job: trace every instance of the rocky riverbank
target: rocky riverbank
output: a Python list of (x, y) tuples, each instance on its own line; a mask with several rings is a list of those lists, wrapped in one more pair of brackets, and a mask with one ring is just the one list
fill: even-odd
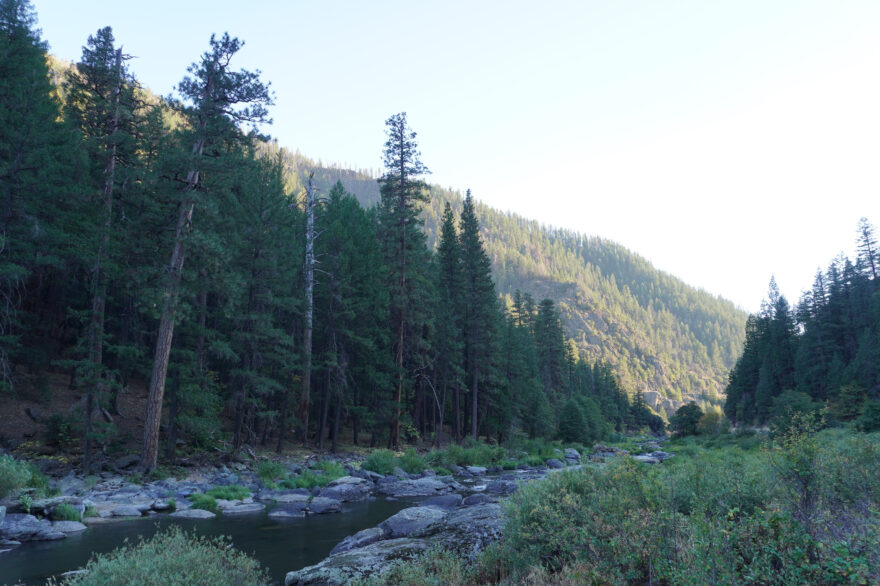
[[(342, 513), (344, 504), (373, 499), (419, 500), (418, 505), (404, 510), (375, 527), (358, 532), (339, 543), (326, 560), (316, 565), (288, 574), (287, 584), (342, 583), (383, 570), (391, 561), (411, 558), (438, 545), (471, 557), (500, 536), (504, 520), (498, 500), (516, 491), (521, 483), (541, 477), (550, 471), (580, 465), (581, 455), (571, 448), (538, 466), (521, 465), (514, 471), (476, 466), (452, 467), (451, 475), (438, 475), (432, 470), (410, 475), (399, 469), (386, 476), (361, 468), (357, 458), (336, 460), (346, 474), (320, 487), (284, 489), (260, 479), (252, 468), (244, 464), (196, 469), (182, 479), (169, 478), (145, 483), (134, 482), (135, 476), (105, 473), (103, 477), (82, 478), (72, 474), (51, 482), (60, 495), (51, 498), (7, 500), (0, 505), (0, 554), (26, 541), (55, 540), (86, 530), (88, 526), (116, 521), (165, 515), (197, 519), (261, 514), (268, 510), (268, 517), (279, 522), (292, 518)], [(217, 498), (215, 511), (198, 508), (200, 496), (227, 487), (240, 498)], [(285, 465), (290, 475), (321, 474), (320, 464), (315, 458), (309, 463)], [(618, 456), (622, 452), (596, 446), (592, 461)], [(58, 511), (74, 509), (82, 518), (82, 522), (59, 519)]]

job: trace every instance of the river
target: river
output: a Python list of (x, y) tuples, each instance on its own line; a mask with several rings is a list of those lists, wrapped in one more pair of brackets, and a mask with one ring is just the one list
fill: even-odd
[(274, 584), (283, 584), (287, 572), (317, 563), (326, 557), (334, 546), (347, 536), (366, 528), (375, 526), (395, 513), (421, 499), (405, 500), (376, 499), (371, 501), (344, 504), (342, 513), (309, 516), (278, 522), (267, 518), (268, 509), (260, 514), (225, 517), (221, 515), (207, 520), (173, 519), (165, 515), (157, 515), (149, 519), (121, 521), (93, 526), (79, 534), (73, 534), (62, 540), (46, 542), (29, 542), (0, 555), (0, 584), (8, 585), (21, 584), (29, 585), (44, 584), (48, 577), (84, 566), (93, 552), (107, 553), (122, 544), (124, 540), (136, 541), (139, 536), (148, 537), (172, 522), (188, 530), (196, 529), (200, 535), (225, 535), (230, 536), (235, 547), (255, 557), (269, 571)]

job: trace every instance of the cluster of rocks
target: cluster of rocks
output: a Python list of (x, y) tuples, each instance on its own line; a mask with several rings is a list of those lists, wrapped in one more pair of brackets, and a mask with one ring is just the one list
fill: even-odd
[(505, 518), (498, 502), (465, 498), (455, 493), (431, 498), (414, 507), (404, 509), (373, 528), (366, 529), (346, 538), (332, 550), (330, 556), (318, 564), (286, 574), (285, 585), (327, 584), (332, 585), (345, 584), (382, 572), (393, 562), (415, 558), (434, 548), (440, 548), (456, 552), (460, 556), (471, 559), (489, 544), (500, 538)]

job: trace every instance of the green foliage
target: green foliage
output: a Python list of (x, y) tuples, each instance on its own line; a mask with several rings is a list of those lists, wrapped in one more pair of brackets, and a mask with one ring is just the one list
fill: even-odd
[(697, 435), (698, 431), (698, 426), (703, 415), (702, 409), (694, 402), (690, 402), (677, 410), (675, 415), (670, 418), (670, 428), (679, 436)]
[(169, 508), (168, 510), (171, 512), (175, 512), (177, 509), (177, 501), (173, 497), (171, 498), (166, 499), (166, 502)]
[(416, 562), (397, 562), (380, 575), (353, 583), (358, 586), (398, 585), (415, 586), (425, 585), (430, 586), (462, 585), (479, 584), (480, 577), (473, 566), (454, 553), (442, 550), (430, 550)]
[(201, 509), (216, 513), (218, 509), (215, 497), (205, 494), (194, 494), (187, 497), (190, 502), (193, 509)]
[(264, 484), (271, 483), (284, 477), (287, 471), (285, 466), (282, 463), (268, 460), (259, 463), (256, 468), (256, 475), (262, 480)]
[[(504, 583), (657, 583), (680, 584), (727, 583), (789, 584), (872, 583), (880, 579), (877, 562), (880, 557), (880, 523), (875, 515), (880, 501), (880, 477), (873, 473), (880, 450), (880, 436), (856, 436), (837, 430), (816, 433), (816, 421), (798, 417), (795, 427), (770, 450), (741, 450), (739, 444), (753, 437), (714, 436), (729, 445), (708, 449), (702, 440), (686, 438), (673, 442), (678, 457), (650, 469), (626, 457), (604, 467), (565, 471), (523, 487), (507, 501), (504, 538), (469, 567), (470, 576), (482, 576), (480, 583), (496, 582), (501, 575)], [(407, 576), (417, 568), (396, 568), (394, 576)]]
[(379, 474), (387, 475), (391, 474), (397, 465), (395, 456), (392, 451), (384, 449), (379, 449), (371, 452), (362, 465), (362, 468), (375, 472)]
[(79, 418), (64, 414), (53, 414), (46, 420), (46, 441), (48, 445), (56, 447), (64, 451), (67, 451), (78, 445), (82, 432), (82, 425)]
[(857, 429), (864, 432), (875, 432), (880, 431), (880, 400), (872, 400), (866, 402), (863, 407), (861, 414), (856, 422)]
[(60, 503), (53, 508), (51, 515), (52, 520), (59, 521), (81, 521), (84, 514), (82, 516), (79, 510), (74, 507), (74, 506), (67, 503)]
[(402, 469), (408, 473), (413, 474), (417, 474), (423, 472), (426, 467), (426, 461), (412, 448), (408, 448), (404, 454), (404, 455), (399, 458), (399, 464)]
[(215, 499), (232, 500), (241, 500), (247, 498), (251, 495), (250, 491), (245, 487), (238, 485), (229, 485), (225, 486), (217, 486), (208, 490), (205, 494)]
[(317, 467), (319, 472), (317, 473), (309, 469), (304, 469), (299, 475), (287, 478), (279, 484), (283, 487), (289, 489), (296, 488), (304, 488), (311, 489), (317, 487), (322, 487), (339, 478), (345, 476), (346, 472), (342, 465), (337, 462), (328, 460), (320, 463)]
[(64, 582), (69, 586), (86, 586), (110, 584), (166, 584), (172, 586), (198, 585), (231, 586), (269, 584), (269, 576), (256, 560), (232, 548), (229, 540), (225, 538), (209, 538), (185, 532), (175, 525), (168, 529), (136, 544), (127, 544), (108, 554), (95, 554), (85, 567), (86, 572), (69, 578)]
[[(82, 515), (83, 518), (92, 518), (99, 517), (99, 512), (97, 508), (93, 505), (87, 505)], [(175, 505), (171, 510), (174, 511), (176, 508), (176, 502)], [(170, 501), (174, 499), (169, 499)]]
[(4, 454), (0, 456), (0, 499), (1, 499), (28, 485), (32, 477), (32, 472), (30, 467), (24, 462), (19, 461), (9, 455)]

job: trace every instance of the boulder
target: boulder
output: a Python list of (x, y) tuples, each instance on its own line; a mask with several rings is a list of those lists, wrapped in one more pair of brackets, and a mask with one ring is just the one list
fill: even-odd
[(54, 521), (52, 524), (53, 528), (66, 534), (82, 532), (88, 528), (82, 523), (74, 521)]
[(433, 547), (439, 547), (451, 550), (464, 557), (472, 559), (487, 546), (501, 538), (505, 521), (501, 505), (494, 503), (488, 503), (475, 506), (459, 509), (450, 513), (435, 529), (435, 537), (429, 540)]
[(650, 464), (658, 464), (662, 461), (650, 455), (646, 454), (639, 455), (633, 456), (633, 459), (640, 462)]
[(491, 496), (486, 494), (473, 494), (463, 499), (462, 506), (467, 507), (489, 503), (495, 502), (497, 500)]
[(346, 537), (343, 541), (336, 545), (330, 553), (331, 556), (335, 554), (366, 546), (377, 542), (386, 538), (386, 533), (381, 527), (372, 527), (358, 532), (351, 536)]
[(326, 486), (319, 494), (320, 497), (335, 499), (341, 502), (358, 502), (366, 499), (370, 496), (372, 485), (370, 482), (364, 479), (350, 476), (346, 476), (333, 481)]
[(309, 500), (311, 493), (306, 489), (290, 489), (292, 490), (276, 491), (261, 491), (258, 497), (259, 500), (280, 503), (286, 503), (305, 502)]
[(447, 514), (444, 510), (434, 507), (417, 506), (404, 509), (380, 524), (379, 528), (390, 538), (408, 537), (412, 535), (417, 536), (443, 519)]
[(286, 574), (285, 586), (302, 585), (318, 585), (339, 586), (370, 577), (387, 569), (390, 564), (400, 561), (413, 559), (425, 553), (429, 547), (426, 541), (417, 539), (401, 538), (381, 541), (362, 547), (353, 549), (332, 555), (319, 564)]
[(182, 510), (171, 513), (171, 517), (179, 518), (198, 519), (208, 519), (216, 517), (216, 514), (206, 510), (198, 509), (185, 509), (187, 510)]
[(6, 515), (6, 507), (4, 506), (0, 506), (0, 525), (2, 525)]
[(242, 503), (223, 508), (222, 511), (223, 515), (242, 515), (260, 513), (266, 509), (265, 505), (260, 503)]
[(114, 467), (121, 470), (129, 468), (133, 466), (138, 463), (139, 459), (139, 455), (129, 454), (131, 455), (126, 455), (116, 458), (113, 462)]
[(311, 514), (319, 514), (336, 513), (341, 512), (341, 504), (339, 500), (323, 497), (314, 497), (308, 504), (308, 512)]
[(268, 516), (273, 519), (280, 520), (305, 517), (308, 506), (307, 501), (300, 501), (280, 505), (269, 512)]
[(152, 507), (153, 511), (166, 511), (171, 509), (170, 503), (166, 500), (157, 500), (153, 502)]
[(420, 506), (432, 506), (447, 510), (450, 510), (455, 508), (462, 504), (463, 498), (460, 494), (449, 494), (447, 495), (442, 495), (426, 499), (420, 503)]
[(379, 482), (377, 492), (398, 498), (405, 497), (430, 496), (434, 496), (442, 494), (447, 494), (461, 488), (458, 484), (448, 479), (444, 481), (444, 477), (426, 477), (418, 479), (406, 480), (395, 482)]
[(564, 468), (565, 464), (560, 460), (555, 458), (547, 459), (545, 463), (548, 468), (553, 469), (559, 469)]
[(487, 482), (486, 489), (486, 493), (503, 496), (511, 494), (517, 491), (519, 487), (517, 483), (500, 480), (496, 481)]
[(0, 527), (0, 537), (7, 540), (12, 540), (21, 542), (32, 541), (42, 541), (62, 539), (66, 537), (65, 533), (54, 528), (50, 521), (43, 519), (41, 520), (31, 515), (25, 514), (7, 514)]
[(111, 510), (111, 516), (124, 517), (138, 517), (142, 516), (143, 511), (141, 507), (137, 505), (130, 504), (124, 505), (117, 506)]
[(579, 452), (573, 448), (566, 448), (564, 454), (565, 459), (569, 461), (579, 462), (581, 457)]
[(477, 466), (468, 466), (464, 469), (469, 473), (473, 475), (485, 475), (487, 470), (485, 467)]
[(664, 451), (657, 450), (652, 452), (648, 455), (653, 458), (660, 460), (661, 462), (672, 457), (673, 455), (672, 453), (668, 453)]

